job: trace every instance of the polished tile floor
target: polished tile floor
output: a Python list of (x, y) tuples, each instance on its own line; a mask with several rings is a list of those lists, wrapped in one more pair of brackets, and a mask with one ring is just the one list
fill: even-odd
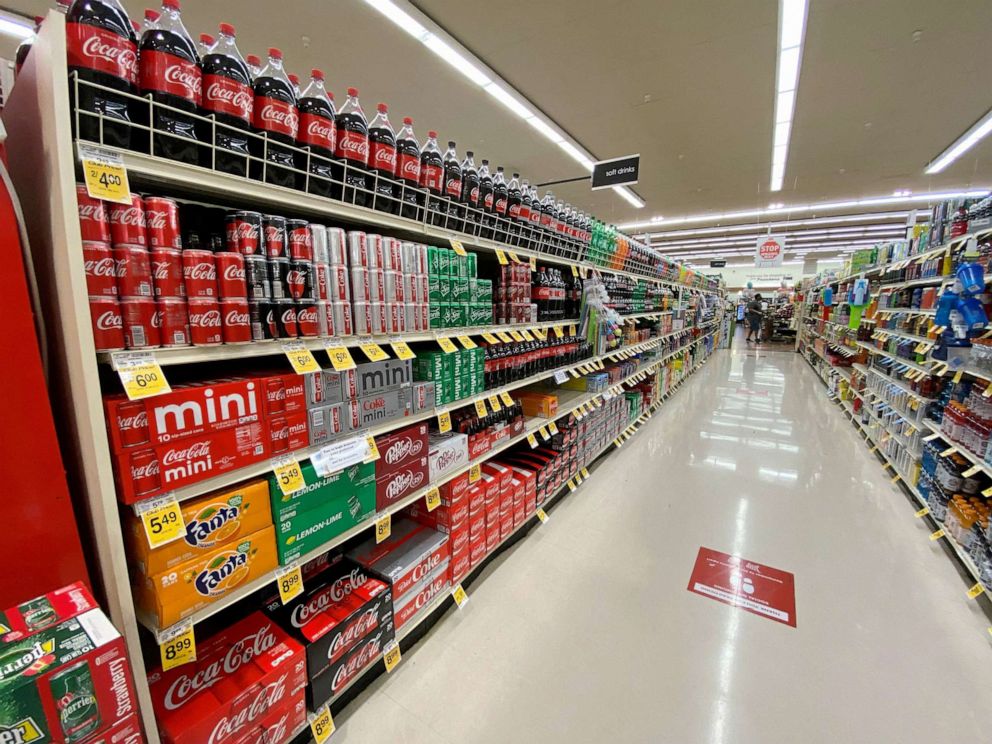
[[(409, 744), (488, 742), (784, 744), (831, 742), (981, 742), (992, 737), (992, 650), (985, 615), (964, 595), (968, 586), (901, 492), (894, 487), (804, 361), (792, 352), (748, 349), (741, 344), (732, 351), (719, 351), (627, 445), (598, 464), (591, 480), (552, 509), (550, 520), (495, 563), (470, 589), (470, 601), (461, 611), (451, 611), (390, 675), (381, 677), (339, 716), (335, 742)], [(798, 627), (792, 628), (686, 591), (699, 546), (736, 554), (795, 574)]]

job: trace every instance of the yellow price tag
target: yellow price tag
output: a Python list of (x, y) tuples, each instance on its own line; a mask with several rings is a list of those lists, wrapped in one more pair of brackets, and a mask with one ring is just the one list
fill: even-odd
[(406, 342), (399, 341), (397, 342), (392, 342), (391, 346), (398, 359), (402, 360), (406, 360), (415, 358), (415, 355)]
[(585, 478), (589, 478), (590, 476), (588, 469), (586, 467), (582, 467), (580, 471), (581, 475)]
[(569, 336), (576, 336), (577, 332), (577, 329), (575, 324), (570, 324), (568, 328), (569, 328)]
[(276, 572), (276, 580), (281, 602), (285, 605), (303, 592), (303, 583), (301, 569), (299, 565), (290, 565)]
[(895, 483), (903, 477), (901, 475), (897, 473), (895, 476), (890, 479), (890, 482), (894, 484)]
[(992, 396), (992, 385), (990, 385), (986, 387), (986, 389), (982, 392), (983, 397), (988, 397)]
[(280, 489), (284, 495), (288, 496), (304, 488), (306, 484), (299, 462), (295, 458), (291, 457), (276, 458), (272, 460), (273, 471)]
[(441, 349), (446, 353), (453, 353), (457, 351), (457, 348), (450, 338), (444, 337), (437, 338), (437, 342)]
[(947, 457), (957, 452), (956, 447), (952, 446), (939, 453), (941, 457)]
[(580, 420), (584, 417), (584, 410), (580, 407), (578, 407), (571, 412), (574, 417)]
[(509, 392), (504, 391), (499, 394), (500, 398), (504, 404), (508, 407), (512, 407), (514, 405), (514, 401)]
[(458, 341), (462, 345), (464, 349), (469, 350), (477, 348), (477, 344), (467, 335), (462, 335), (457, 337)]
[(481, 465), (477, 463), (471, 466), (469, 472), (469, 482), (473, 484), (477, 482), (481, 479)]
[(151, 352), (114, 352), (112, 356), (114, 367), (117, 371), (126, 394), (129, 400), (137, 400), (157, 395), (171, 392), (171, 389), (159, 364)]
[(953, 383), (958, 383), (962, 380), (963, 370), (958, 370), (960, 371), (957, 371), (952, 380)]
[(531, 329), (534, 336), (538, 339), (543, 341), (547, 339), (547, 332), (543, 329), (535, 328)]
[(389, 354), (376, 343), (370, 340), (359, 344), (359, 346), (363, 352), (371, 362), (378, 362), (389, 358)]
[(574, 492), (577, 488), (577, 484), (571, 479), (567, 480), (567, 485), (570, 491)]
[(982, 495), (986, 497), (992, 496), (992, 486), (989, 487), (983, 490)]
[(315, 744), (324, 744), (335, 731), (335, 726), (329, 710), (329, 706), (325, 703), (313, 716), (310, 721), (310, 728), (314, 738)]
[(153, 549), (177, 540), (185, 535), (186, 527), (180, 506), (175, 497), (171, 494), (141, 502), (135, 505), (135, 511), (141, 518), (149, 545)]
[(511, 336), (505, 332), (501, 331), (496, 331), (496, 334), (503, 343), (509, 343), (513, 340)]
[(429, 489), (425, 496), (426, 505), (428, 512), (430, 512), (437, 508), (441, 503), (440, 493), (438, 488), (435, 486)]
[(558, 338), (563, 338), (565, 334), (564, 326), (557, 325), (552, 327), (555, 334)]
[(452, 590), (451, 594), (458, 608), (462, 608), (468, 601), (468, 596), (461, 584), (457, 584)]
[(578, 278), (579, 276), (578, 268), (575, 264), (571, 265), (571, 271), (574, 278)]
[(534, 336), (530, 332), (530, 331), (526, 329), (521, 329), (520, 334), (524, 340), (529, 341), (534, 341)]
[(580, 266), (579, 269), (581, 278), (585, 279), (588, 275), (588, 270), (586, 266)]
[(544, 508), (539, 508), (536, 512), (537, 516), (542, 523), (546, 523), (549, 519), (549, 517), (543, 509)]
[(327, 346), (326, 351), (330, 359), (333, 369), (339, 372), (354, 369), (356, 365), (347, 347), (340, 346)]
[(501, 249), (495, 249), (496, 256), (498, 261), (500, 265), (507, 265), (508, 261), (505, 252)]
[(192, 662), (196, 660), (196, 650), (194, 630), (191, 621), (187, 620), (157, 635), (157, 641), (159, 645), (162, 667), (164, 671)]
[(984, 586), (980, 583), (981, 582), (977, 583), (968, 590), (967, 595), (969, 599), (974, 599), (984, 592), (985, 590)]
[(524, 340), (522, 335), (516, 330), (512, 330), (508, 332), (514, 341), (521, 342)]
[(373, 462), (381, 458), (381, 456), (378, 450), (375, 438), (372, 434), (366, 434), (366, 440), (369, 450), (369, 454), (364, 461), (366, 463)]
[(463, 257), (468, 256), (463, 245), (459, 240), (454, 239), (450, 239), (450, 243), (453, 250), (456, 254)]
[(531, 448), (535, 448), (539, 445), (535, 435), (532, 433), (527, 435), (527, 441)]
[(917, 518), (922, 518), (930, 513), (929, 507), (924, 507), (913, 514)]
[(310, 350), (304, 346), (303, 341), (292, 341), (283, 343), (283, 350), (293, 369), (298, 374), (303, 374), (316, 372), (320, 372), (321, 368)]
[(975, 465), (962, 473), (963, 477), (968, 478), (976, 474), (982, 470), (982, 467), (979, 465)]
[(943, 529), (939, 529), (928, 536), (931, 541), (935, 541), (941, 538), (945, 537), (945, 533)]
[(617, 449), (622, 447), (622, 442), (620, 438), (618, 437), (617, 439), (613, 440), (613, 444), (616, 445)]
[(129, 181), (122, 156), (118, 153), (93, 146), (79, 144), (79, 151), (87, 192), (90, 197), (122, 204), (131, 204)]
[(375, 538), (377, 544), (382, 542), (390, 536), (391, 532), (391, 518), (390, 514), (387, 514), (375, 521)]
[(446, 433), (452, 430), (450, 411), (445, 410), (438, 413), (437, 416), (438, 428), (440, 433)]
[(511, 260), (515, 263), (522, 263), (521, 259), (520, 259), (514, 251), (508, 251), (508, 254)]
[(491, 344), (499, 343), (499, 339), (493, 334), (488, 332), (483, 332), (482, 336), (484, 340)]
[(483, 418), (488, 415), (488, 411), (486, 407), (485, 399), (479, 399), (474, 402), (476, 413), (479, 418)]
[(556, 422), (552, 421), (547, 424), (548, 431), (552, 435), (558, 435), (559, 431), (556, 425)]
[(536, 257), (531, 256), (529, 260), (530, 268), (531, 272), (536, 272), (537, 270), (537, 262)]
[(395, 641), (394, 641), (384, 649), (383, 659), (388, 674), (401, 662), (401, 654), (399, 644)]
[(543, 440), (548, 441), (551, 436), (546, 427), (547, 426), (541, 426), (538, 431)]
[(490, 395), (487, 399), (490, 407), (494, 413), (499, 412), (502, 408), (498, 395)]
[(577, 379), (581, 376), (577, 370), (575, 369), (569, 369), (568, 371), (571, 376), (576, 379)]

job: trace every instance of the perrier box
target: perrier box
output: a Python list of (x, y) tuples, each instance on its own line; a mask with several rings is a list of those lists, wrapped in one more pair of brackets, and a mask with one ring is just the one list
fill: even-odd
[(130, 671), (123, 639), (98, 607), (17, 640), (0, 641), (0, 741), (39, 744), (89, 742), (137, 710)]

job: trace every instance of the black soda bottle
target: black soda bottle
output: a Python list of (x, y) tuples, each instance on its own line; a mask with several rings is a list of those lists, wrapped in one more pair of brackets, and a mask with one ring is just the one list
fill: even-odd
[(181, 20), (179, 0), (163, 0), (161, 12), (155, 26), (145, 31), (140, 41), (139, 74), (139, 93), (162, 105), (152, 107), (153, 148), (152, 154), (183, 162), (195, 164), (199, 162), (199, 144), (196, 119), (183, 113), (195, 114), (200, 106), (202, 83), (200, 62), (195, 46)]
[(204, 115), (213, 117), (217, 123), (203, 139), (209, 142), (213, 136), (214, 151), (201, 164), (223, 172), (246, 176), (248, 172), (249, 140), (254, 96), (249, 70), (236, 45), (234, 27), (226, 23), (220, 23), (218, 40), (203, 58), (203, 93), (201, 105)]
[(401, 183), (401, 216), (417, 220), (420, 200), (421, 154), (419, 145), (412, 127), (413, 121), (411, 117), (404, 117), (403, 126), (397, 134), (396, 145), (397, 152), (396, 177)]
[(358, 97), (358, 90), (352, 87), (347, 89), (348, 97), (336, 114), (337, 134), (337, 146), (336, 153), (344, 166), (343, 183), (344, 183), (343, 200), (361, 206), (368, 206), (366, 174), (369, 157), (368, 123)]
[(449, 141), (447, 150), (444, 155), (443, 161), (444, 165), (444, 195), (448, 198), (447, 209), (449, 217), (447, 228), (462, 231), (462, 219), (464, 211), (460, 205), (462, 186), (462, 174), (456, 151), (456, 145), (455, 141)]
[(529, 183), (526, 179), (521, 182), (521, 202), (519, 210), (518, 231), (519, 233), (518, 244), (524, 247), (529, 247), (529, 239), (532, 202)]
[(420, 187), (428, 191), (428, 200), (427, 207), (431, 224), (439, 226), (444, 224), (446, 208), (440, 198), (444, 187), (444, 170), (443, 159), (437, 141), (437, 131), (430, 130), (420, 157), (421, 170), (420, 175)]
[(377, 114), (370, 123), (368, 132), (369, 146), (369, 169), (374, 175), (374, 208), (380, 211), (394, 213), (398, 212), (398, 203), (396, 199), (394, 180), (396, 169), (396, 144), (395, 135), (388, 118), (388, 106), (380, 102), (377, 106)]
[(465, 206), (465, 230), (474, 234), (478, 234), (478, 226), (481, 214), (479, 210), (479, 190), (480, 178), (474, 162), (474, 153), (466, 150), (466, 156), (461, 165), (462, 175), (462, 186), (461, 201)]
[(334, 162), (337, 136), (333, 100), (324, 85), (324, 73), (315, 67), (311, 72), (311, 81), (299, 96), (298, 105), (300, 119), (297, 136), (297, 146), (302, 152), (297, 152), (297, 170), (303, 172), (297, 174), (299, 181), (306, 180), (306, 185), (299, 183), (298, 188), (305, 188), (308, 192), (328, 197), (339, 197), (340, 187), (334, 183)]
[(558, 251), (556, 245), (555, 235), (557, 220), (554, 197), (551, 191), (547, 191), (541, 202), (541, 225), (543, 233), (542, 238), (547, 244), (547, 252), (557, 255)]
[(493, 239), (504, 243), (507, 239), (507, 220), (508, 198), (508, 189), (504, 174), (503, 166), (499, 166), (496, 173), (493, 178), (494, 203), (495, 229)]
[(493, 236), (493, 228), (495, 223), (494, 216), (494, 201), (493, 180), (487, 159), (482, 159), (479, 174), (480, 187), (479, 196), (479, 206), (484, 211), (483, 220), (485, 227), (481, 234), (483, 237), (491, 239)]
[(254, 82), (253, 128), (261, 137), (253, 138), (252, 146), (256, 160), (252, 161), (252, 177), (270, 183), (291, 188), (295, 186), (294, 161), (293, 147), (295, 143), (298, 129), (298, 111), (293, 87), (284, 69), (282, 51), (270, 47), (268, 61)]
[(76, 87), (70, 78), (70, 104), (74, 109), (73, 125), (79, 127), (76, 133), (80, 138), (96, 142), (100, 141), (100, 120), (83, 112), (103, 115), (103, 143), (130, 149), (133, 117), (129, 100), (116, 92), (134, 95), (136, 91), (138, 68), (136, 36), (126, 12), (117, 0), (74, 0), (67, 13), (66, 24), (67, 60), (70, 74), (75, 74), (79, 81), (93, 83), (110, 91), (80, 85), (77, 99)]
[(518, 173), (513, 173), (510, 181), (507, 186), (507, 215), (509, 222), (509, 231), (511, 235), (511, 239), (513, 243), (519, 245), (519, 237), (521, 232), (520, 225), (522, 219), (521, 215), (522, 203), (522, 192)]

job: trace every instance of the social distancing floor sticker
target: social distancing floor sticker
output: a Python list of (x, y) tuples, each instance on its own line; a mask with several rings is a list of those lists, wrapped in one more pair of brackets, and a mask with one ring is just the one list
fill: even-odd
[(701, 546), (694, 566), (687, 589), (698, 594), (796, 628), (794, 574)]

